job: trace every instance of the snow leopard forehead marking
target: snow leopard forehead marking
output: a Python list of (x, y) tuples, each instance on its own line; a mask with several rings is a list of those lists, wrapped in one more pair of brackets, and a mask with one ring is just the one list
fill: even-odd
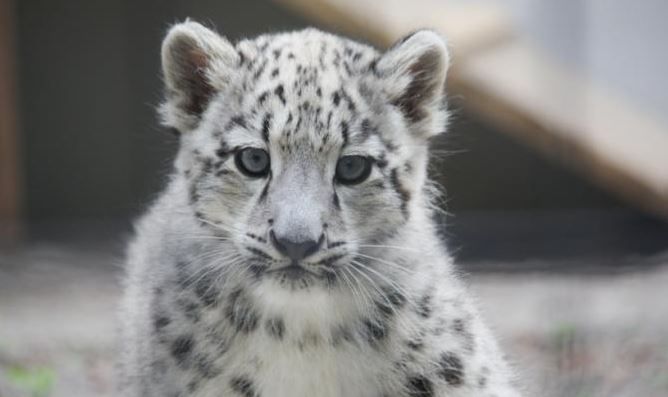
[[(377, 51), (370, 47), (315, 30), (308, 30), (269, 36), (262, 36), (254, 40), (245, 40), (237, 44), (236, 49), (239, 54), (239, 67), (241, 75), (236, 83), (236, 91), (244, 93), (237, 98), (239, 115), (231, 119), (230, 127), (242, 127), (261, 134), (262, 139), (287, 154), (300, 150), (309, 149), (317, 153), (326, 153), (334, 148), (354, 144), (361, 144), (377, 131), (368, 117), (361, 117), (373, 113), (368, 98), (364, 98), (364, 82), (361, 77), (372, 68), (378, 56)], [(252, 120), (252, 125), (247, 125), (246, 120)]]

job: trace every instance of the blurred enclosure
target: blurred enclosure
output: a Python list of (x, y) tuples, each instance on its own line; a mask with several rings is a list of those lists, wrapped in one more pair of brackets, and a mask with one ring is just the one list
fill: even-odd
[(160, 102), (159, 47), (168, 25), (189, 17), (214, 27), (232, 40), (261, 33), (315, 26), (359, 38), (381, 48), (416, 28), (431, 27), (446, 35), (454, 55), (448, 85), (453, 118), (448, 133), (434, 142), (434, 175), (446, 190), (444, 234), (463, 268), (476, 271), (471, 281), (527, 381), (528, 388), (549, 396), (668, 396), (668, 309), (665, 288), (668, 260), (668, 99), (667, 2), (663, 0), (467, 0), (238, 0), (87, 1), (83, 0), (0, 0), (0, 391), (0, 397), (31, 395), (16, 384), (47, 382), (52, 396), (110, 396), (113, 319), (110, 315), (118, 292), (119, 264), (132, 221), (163, 186), (178, 141), (157, 125), (154, 106)]
[[(594, 0), (542, 1), (460, 1), (420, 0), (415, 2), (358, 0), (204, 1), (20, 1), (3, 0), (2, 47), (2, 150), (0, 206), (4, 229), (15, 230), (15, 220), (29, 237), (87, 229), (125, 231), (162, 184), (177, 142), (157, 126), (154, 109), (161, 95), (158, 52), (161, 38), (169, 24), (189, 16), (213, 26), (232, 39), (261, 33), (315, 25), (354, 36), (382, 47), (417, 27), (432, 27), (447, 35), (454, 55), (449, 84), (453, 121), (448, 134), (435, 143), (438, 160), (433, 172), (447, 191), (448, 233), (464, 258), (495, 258), (508, 239), (498, 240), (500, 227), (511, 240), (556, 240), (569, 246), (589, 239), (591, 254), (646, 253), (660, 250), (665, 244), (668, 201), (668, 168), (664, 153), (668, 147), (668, 82), (662, 75), (668, 64), (663, 42), (667, 30), (663, 23), (668, 7), (662, 0), (647, 0), (629, 7), (630, 2)], [(549, 233), (550, 225), (571, 233)], [(516, 246), (507, 253), (527, 254)]]

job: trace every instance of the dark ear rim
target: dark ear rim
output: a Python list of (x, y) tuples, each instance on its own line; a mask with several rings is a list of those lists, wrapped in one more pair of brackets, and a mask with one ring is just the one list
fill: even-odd
[(197, 124), (217, 90), (212, 81), (212, 76), (219, 80), (224, 80), (228, 74), (224, 69), (238, 61), (238, 54), (232, 45), (224, 38), (215, 32), (194, 21), (188, 20), (171, 27), (163, 42), (161, 51), (162, 71), (165, 88), (165, 101), (160, 109), (162, 123), (181, 132), (194, 128)]

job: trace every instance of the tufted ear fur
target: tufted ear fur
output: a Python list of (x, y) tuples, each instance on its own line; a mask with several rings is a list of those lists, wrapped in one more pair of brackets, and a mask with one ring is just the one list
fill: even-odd
[(427, 30), (421, 30), (403, 38), (393, 45), (378, 61), (376, 65), (376, 70), (383, 80), (391, 103), (401, 110), (412, 129), (422, 136), (428, 137), (442, 131), (445, 127), (447, 117), (444, 105), (446, 75), (449, 65), (449, 54), (444, 39), (435, 32)]
[(181, 133), (191, 130), (196, 127), (209, 102), (218, 89), (228, 81), (231, 70), (238, 61), (238, 55), (233, 46), (224, 38), (196, 22), (186, 21), (172, 27), (163, 41), (161, 54), (163, 75), (166, 92), (166, 99), (160, 109), (160, 114), (164, 125), (174, 128)]

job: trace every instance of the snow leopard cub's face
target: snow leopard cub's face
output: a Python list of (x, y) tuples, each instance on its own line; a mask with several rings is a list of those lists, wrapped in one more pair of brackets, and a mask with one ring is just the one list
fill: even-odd
[(446, 121), (443, 88), (448, 63), (447, 50), (441, 38), (431, 31), (420, 31), (402, 40), (382, 55), (371, 47), (312, 29), (290, 33), (263, 36), (234, 44), (196, 23), (188, 22), (173, 27), (163, 45), (162, 56), (167, 98), (161, 110), (164, 123), (180, 131), (182, 145), (176, 166), (188, 183), (191, 208), (207, 233), (218, 234), (226, 247), (227, 265), (240, 268), (242, 277), (294, 287), (332, 284), (346, 267), (365, 261), (364, 250), (382, 244), (395, 234), (425, 202), (422, 191), (425, 180), (428, 138), (444, 129)]

